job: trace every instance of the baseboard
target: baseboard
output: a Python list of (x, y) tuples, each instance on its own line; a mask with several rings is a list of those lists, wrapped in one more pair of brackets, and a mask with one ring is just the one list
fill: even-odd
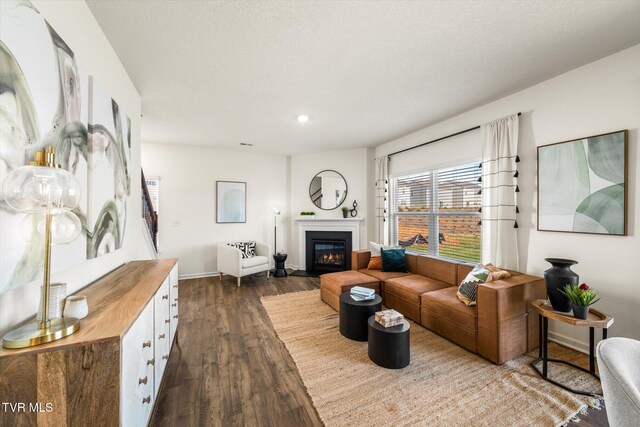
[(553, 331), (549, 331), (549, 340), (556, 342), (565, 346), (586, 354), (589, 354), (589, 344), (584, 342)]
[(183, 280), (201, 278), (210, 277), (219, 275), (219, 272), (206, 272), (202, 273), (197, 273), (185, 274), (179, 275), (179, 280)]

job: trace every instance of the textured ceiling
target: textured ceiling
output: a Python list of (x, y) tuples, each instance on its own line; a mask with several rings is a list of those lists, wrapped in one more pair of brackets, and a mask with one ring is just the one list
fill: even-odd
[[(143, 105), (142, 137), (144, 141), (192, 144), (238, 149), (241, 142), (254, 144), (253, 150), (286, 154), (355, 147), (374, 146), (452, 115), (519, 90), (640, 42), (640, 1), (375, 1), (133, 1), (87, 0), (89, 6), (141, 94)], [(296, 121), (297, 114), (309, 114), (310, 121), (303, 125)]]

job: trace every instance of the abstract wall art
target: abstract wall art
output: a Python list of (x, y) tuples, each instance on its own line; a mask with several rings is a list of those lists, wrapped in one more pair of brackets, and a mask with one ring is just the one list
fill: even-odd
[(98, 82), (92, 76), (91, 81), (91, 106), (88, 130), (89, 150), (89, 196), (87, 222), (87, 258), (91, 259), (114, 251), (122, 247), (126, 230), (127, 204), (131, 191), (130, 167), (131, 135), (131, 121), (121, 110), (116, 101), (111, 98)]
[(246, 182), (216, 181), (216, 198), (217, 202), (216, 223), (246, 223)]
[[(2, 12), (0, 16), (0, 185), (9, 172), (33, 159), (35, 152), (51, 145), (55, 147), (57, 160), (63, 168), (73, 173), (81, 184), (82, 200), (74, 211), (81, 220), (83, 232), (79, 238), (67, 245), (55, 246), (52, 252), (52, 272), (65, 270), (86, 260), (117, 249), (123, 245), (126, 226), (128, 200), (130, 196), (131, 122), (118, 105), (92, 78), (78, 60), (75, 54), (28, 0), (2, 0)], [(44, 245), (39, 241), (28, 243), (20, 234), (20, 224), (25, 214), (13, 211), (0, 196), (0, 293), (20, 287), (28, 283), (41, 280), (43, 269)]]
[[(89, 79), (87, 72), (77, 61), (74, 53), (28, 1), (3, 1), (0, 17), (0, 183), (9, 172), (33, 159), (35, 152), (50, 145), (55, 146), (57, 159), (63, 168), (75, 174), (81, 184), (83, 196), (79, 206), (74, 211), (79, 217), (84, 228), (87, 212), (88, 153), (87, 138)], [(0, 293), (42, 278), (44, 249), (43, 241), (27, 243), (20, 233), (20, 223), (25, 215), (14, 211), (0, 198)], [(55, 247), (52, 254), (53, 273), (74, 266), (86, 259), (86, 239), (82, 236), (70, 244)]]
[(538, 230), (613, 235), (627, 235), (627, 160), (628, 130), (615, 132), (547, 145), (538, 147)]

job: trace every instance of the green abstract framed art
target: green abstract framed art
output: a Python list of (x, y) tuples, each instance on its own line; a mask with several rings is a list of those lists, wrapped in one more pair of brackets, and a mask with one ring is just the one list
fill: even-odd
[(548, 231), (613, 235), (627, 235), (627, 199), (628, 187), (627, 178), (628, 162), (627, 157), (628, 129), (615, 132), (541, 146), (537, 148), (538, 171), (538, 213), (537, 230)]

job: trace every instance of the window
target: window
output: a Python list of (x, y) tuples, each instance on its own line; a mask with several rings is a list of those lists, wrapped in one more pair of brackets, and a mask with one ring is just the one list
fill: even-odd
[(480, 214), (481, 199), (479, 179), (482, 171), (476, 163), (410, 175), (390, 178), (390, 222), (391, 242), (404, 247), (409, 251), (425, 253), (430, 255), (472, 262), (481, 262), (481, 235)]

